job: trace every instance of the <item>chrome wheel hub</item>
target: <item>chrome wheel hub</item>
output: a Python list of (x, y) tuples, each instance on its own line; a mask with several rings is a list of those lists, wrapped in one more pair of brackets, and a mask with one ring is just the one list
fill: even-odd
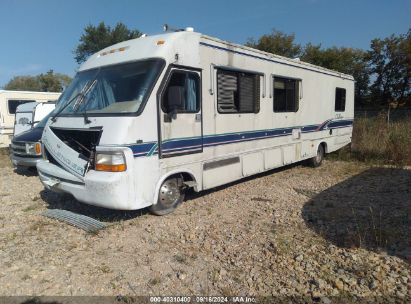
[(160, 198), (161, 202), (165, 205), (171, 205), (177, 201), (180, 197), (181, 193), (176, 181), (174, 180), (168, 180), (161, 186), (160, 191)]

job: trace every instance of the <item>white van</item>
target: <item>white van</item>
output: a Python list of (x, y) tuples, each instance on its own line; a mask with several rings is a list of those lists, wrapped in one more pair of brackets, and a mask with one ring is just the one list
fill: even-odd
[(14, 128), (13, 136), (16, 136), (23, 132), (27, 131), (31, 129), (45, 117), (54, 110), (56, 102), (54, 101), (50, 101), (42, 103), (36, 102), (25, 103), (18, 106), (16, 110)]
[(56, 101), (62, 93), (42, 92), (20, 91), (0, 90), (0, 148), (4, 147), (8, 147), (10, 143), (13, 136), (15, 117), (16, 110), (19, 105), (26, 103), (37, 102), (41, 103), (51, 101)]
[(174, 210), (184, 199), (184, 191), (191, 186), (196, 191), (213, 188), (245, 177), (302, 160), (310, 160), (314, 166), (320, 165), (325, 153), (330, 153), (350, 143), (352, 131), (354, 100), (354, 80), (351, 76), (295, 60), (282, 57), (196, 33), (189, 30), (144, 37), (120, 43), (94, 54), (83, 64), (69, 87), (65, 90), (53, 115), (43, 131), (44, 160), (37, 163), (39, 176), (45, 187), (54, 191), (70, 193), (81, 202), (113, 209), (133, 210), (148, 207), (156, 214), (165, 214)]

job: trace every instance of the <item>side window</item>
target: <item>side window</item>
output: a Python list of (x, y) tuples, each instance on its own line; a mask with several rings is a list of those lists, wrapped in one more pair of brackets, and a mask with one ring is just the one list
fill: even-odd
[(274, 90), (273, 94), (274, 98), (273, 100), (274, 108), (273, 107), (274, 112), (297, 112), (299, 108), (299, 80), (280, 77), (274, 77)]
[(343, 112), (345, 111), (346, 97), (346, 89), (337, 87), (336, 89), (335, 98), (335, 111), (339, 112)]
[(34, 100), (8, 100), (8, 108), (9, 114), (15, 114), (16, 112), (16, 108), (20, 105), (26, 103), (33, 102), (37, 102)]
[(222, 70), (220, 68), (217, 72), (217, 107), (219, 113), (258, 113), (260, 109), (260, 75), (250, 73)]
[(163, 112), (168, 113), (174, 112), (179, 113), (197, 113), (200, 108), (200, 82), (199, 75), (195, 73), (191, 72), (183, 71), (178, 71), (173, 71), (163, 95), (161, 103)]

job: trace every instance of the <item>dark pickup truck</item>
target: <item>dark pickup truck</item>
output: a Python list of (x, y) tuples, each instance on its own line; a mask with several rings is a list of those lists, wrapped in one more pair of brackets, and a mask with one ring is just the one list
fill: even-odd
[(44, 128), (50, 116), (50, 114), (45, 117), (33, 128), (18, 135), (14, 137), (10, 146), (10, 157), (14, 167), (36, 167), (37, 162), (42, 158), (42, 146), (40, 142)]

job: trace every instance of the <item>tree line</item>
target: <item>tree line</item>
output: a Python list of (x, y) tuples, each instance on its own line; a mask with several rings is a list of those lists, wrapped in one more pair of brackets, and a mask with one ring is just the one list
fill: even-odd
[[(406, 34), (392, 35), (385, 38), (376, 38), (371, 40), (369, 50), (345, 47), (333, 47), (325, 48), (318, 44), (308, 43), (304, 46), (296, 42), (294, 34), (288, 34), (274, 29), (269, 33), (263, 35), (257, 39), (251, 38), (247, 40), (246, 45), (270, 53), (291, 58), (299, 58), (303, 61), (354, 76), (356, 82), (355, 89), (356, 106), (370, 106), (377, 107), (384, 106), (395, 107), (407, 105), (411, 107), (411, 27)], [(140, 37), (142, 33), (136, 29), (130, 29), (121, 22), (111, 27), (102, 22), (96, 26), (92, 25), (86, 26), (73, 52), (75, 61), (80, 64), (86, 60), (92, 54), (102, 49), (119, 42)], [(55, 73), (51, 69), (48, 73), (35, 76), (17, 76), (10, 80), (5, 89), (45, 91), (62, 91), (71, 80), (69, 76)]]
[(61, 92), (69, 85), (72, 80), (70, 76), (64, 74), (58, 73), (54, 73), (54, 70), (50, 70), (46, 73), (33, 76), (15, 76), (5, 85), (4, 89), (9, 90), (17, 90), (47, 92)]
[(264, 51), (291, 58), (299, 58), (303, 61), (347, 74), (353, 75), (356, 82), (355, 89), (356, 106), (368, 106), (377, 107), (384, 106), (395, 107), (407, 105), (411, 106), (411, 28), (406, 34), (392, 35), (386, 38), (376, 38), (370, 41), (370, 50), (342, 47), (334, 47), (324, 48), (319, 44), (308, 43), (304, 46), (295, 42), (295, 35), (281, 32), (274, 29), (271, 33), (263, 35), (257, 39), (250, 38), (245, 45)]

